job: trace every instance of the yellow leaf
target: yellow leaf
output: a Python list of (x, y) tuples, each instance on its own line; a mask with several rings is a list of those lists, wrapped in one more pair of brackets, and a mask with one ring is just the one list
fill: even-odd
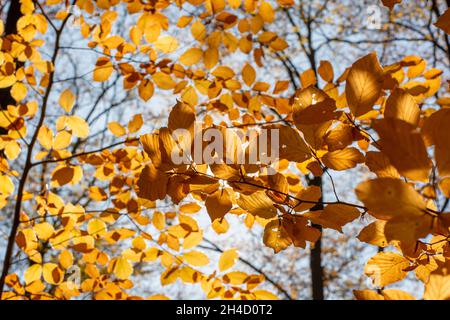
[(430, 276), (428, 283), (425, 285), (424, 300), (450, 300), (450, 275), (442, 273), (437, 272), (433, 272)]
[[(318, 211), (311, 211), (303, 216), (310, 217), (312, 221), (316, 224), (320, 224), (325, 228), (331, 228), (340, 232), (343, 232), (342, 227), (346, 224), (356, 219), (360, 216), (359, 210), (353, 207), (348, 206), (340, 204), (331, 204), (326, 206), (322, 212)], [(318, 215), (315, 213), (319, 213)]]
[(303, 88), (306, 88), (310, 86), (316, 85), (317, 81), (317, 79), (314, 70), (310, 69), (308, 69), (301, 74), (300, 77), (301, 84)]
[(153, 74), (153, 79), (155, 83), (158, 87), (159, 88), (163, 90), (167, 90), (171, 89), (175, 87), (176, 83), (172, 78), (171, 76), (165, 73), (161, 72), (155, 72), (157, 73)]
[(114, 70), (113, 65), (109, 58), (105, 57), (101, 57), (97, 60), (96, 64), (93, 77), (94, 81), (101, 82), (107, 81), (111, 75), (113, 71)]
[(318, 68), (318, 72), (320, 76), (324, 81), (328, 82), (332, 82), (334, 78), (334, 73), (333, 68), (330, 62), (325, 60), (321, 60)]
[(355, 62), (352, 66), (346, 80), (345, 92), (348, 104), (351, 111), (355, 117), (358, 117), (365, 114), (371, 110), (374, 104), (380, 96), (382, 88), (382, 80), (383, 70), (379, 63), (375, 53), (371, 53)]
[(184, 253), (183, 252), (182, 258), (189, 264), (193, 266), (204, 266), (209, 264), (209, 258), (203, 253), (199, 251), (192, 251)]
[(358, 163), (362, 163), (365, 159), (363, 154), (355, 148), (351, 147), (350, 148), (346, 148), (342, 150), (331, 151), (326, 153), (321, 159), (326, 166), (331, 169), (340, 171), (349, 169), (355, 167)]
[(4, 76), (0, 75), (0, 89), (5, 88), (11, 87), (16, 81), (16, 77), (14, 75)]
[(407, 272), (403, 270), (411, 265), (408, 260), (402, 256), (395, 253), (389, 252), (380, 252), (368, 260), (365, 269), (365, 274), (371, 278), (375, 286), (379, 287), (383, 287), (393, 283), (401, 280), (407, 276)]
[(34, 264), (27, 268), (27, 269), (24, 274), (25, 283), (28, 284), (40, 279), (42, 274), (42, 266), (39, 264)]
[(152, 218), (152, 222), (156, 229), (157, 228), (159, 230), (163, 230), (165, 227), (166, 222), (165, 221), (165, 215), (162, 213), (158, 211), (155, 211), (153, 214)]
[(72, 136), (69, 132), (65, 131), (61, 131), (57, 133), (54, 139), (52, 147), (56, 150), (61, 150), (65, 149), (70, 145)]
[(68, 113), (70, 112), (75, 102), (75, 96), (70, 89), (65, 89), (60, 96), (59, 101), (60, 106)]
[(419, 120), (420, 114), (420, 110), (417, 104), (412, 96), (403, 89), (396, 88), (391, 94), (386, 103), (384, 115), (387, 118), (395, 118), (409, 123), (415, 126), (417, 125)]
[(80, 166), (67, 166), (63, 165), (55, 168), (51, 176), (51, 185), (56, 187), (71, 183), (73, 185), (79, 183), (83, 176), (83, 172)]
[(263, 239), (263, 243), (267, 246), (273, 249), (275, 253), (277, 253), (287, 248), (292, 244), (292, 240), (289, 235), (286, 229), (280, 221), (276, 220), (273, 220), (266, 224), (264, 231)]
[(202, 22), (198, 20), (197, 20), (192, 24), (191, 28), (191, 32), (193, 36), (196, 40), (201, 41), (206, 37), (206, 29)]
[(376, 292), (372, 290), (353, 290), (353, 293), (356, 299), (359, 300), (384, 300), (384, 297)]
[(255, 80), (256, 76), (256, 73), (254, 69), (250, 64), (246, 63), (242, 70), (242, 75), (243, 79), (247, 86), (251, 86)]
[(18, 102), (19, 102), (25, 98), (27, 94), (27, 90), (26, 86), (22, 83), (20, 82), (16, 82), (11, 88), (10, 92), (12, 97)]
[(256, 290), (252, 292), (255, 296), (256, 300), (278, 300), (279, 298), (274, 294), (266, 290)]
[(53, 133), (51, 129), (44, 125), (42, 125), (39, 130), (37, 140), (38, 138), (39, 143), (46, 149), (49, 150), (52, 148), (53, 140)]
[(133, 267), (129, 261), (125, 258), (121, 257), (118, 257), (115, 262), (113, 271), (117, 278), (123, 280), (127, 279), (132, 275), (133, 271)]
[(53, 235), (55, 231), (53, 227), (50, 223), (46, 222), (43, 222), (34, 226), (34, 230), (39, 239), (46, 241), (47, 240)]
[(154, 164), (150, 164), (145, 166), (141, 172), (137, 183), (139, 190), (137, 194), (141, 198), (149, 200), (154, 201), (158, 199), (161, 200), (165, 198), (167, 193), (167, 189), (168, 177), (165, 173), (158, 170), (152, 165)]
[(57, 285), (61, 283), (64, 279), (64, 274), (63, 272), (56, 264), (52, 263), (45, 263), (43, 267), (43, 274), (44, 280), (48, 283), (53, 285)]
[(171, 36), (160, 36), (154, 44), (155, 48), (156, 48), (164, 53), (170, 53), (176, 50), (178, 46), (178, 42), (177, 39)]
[(386, 289), (381, 292), (385, 299), (386, 300), (416, 300), (415, 297), (414, 297), (408, 293), (401, 290), (393, 289)]
[(87, 122), (83, 119), (78, 116), (71, 116), (67, 118), (67, 127), (71, 130), (74, 135), (80, 138), (86, 138), (89, 134), (89, 126)]
[(434, 113), (428, 118), (427, 118), (422, 129), (423, 135), (428, 145), (434, 144), (435, 146), (434, 154), (436, 161), (436, 163), (440, 176), (450, 176), (450, 148), (448, 147), (450, 144), (450, 136), (448, 133), (448, 129), (450, 126), (450, 108), (444, 108)]
[(122, 136), (126, 134), (126, 130), (122, 125), (117, 122), (111, 122), (109, 123), (108, 124), (108, 128), (113, 134), (114, 135), (118, 137)]
[(220, 190), (217, 190), (206, 198), (205, 205), (212, 222), (213, 222), (217, 219), (222, 219), (226, 213), (230, 211), (232, 207), (232, 203), (230, 195), (228, 189), (224, 189)]
[(229, 4), (230, 7), (234, 9), (235, 9), (239, 8), (242, 2), (242, 0), (227, 0)]
[(365, 206), (369, 209), (370, 214), (379, 219), (388, 220), (397, 216), (402, 216), (408, 218), (423, 216), (426, 208), (426, 203), (418, 192), (416, 192), (412, 186), (398, 179), (390, 178), (379, 178), (360, 183), (355, 190), (355, 192), (359, 200), (363, 202)]
[(153, 82), (152, 83), (149, 79), (145, 79), (141, 81), (138, 87), (138, 91), (139, 95), (144, 101), (148, 101), (153, 95), (154, 91), (154, 87)]
[(225, 218), (221, 218), (223, 219), (217, 219), (212, 222), (212, 227), (216, 233), (221, 234), (225, 233), (227, 232), (229, 228), (229, 224)]
[(381, 152), (370, 151), (366, 153), (366, 163), (367, 167), (379, 177), (383, 177), (400, 178), (400, 176), (396, 168), (392, 165), (387, 157)]
[(397, 169), (399, 173), (409, 179), (418, 181), (427, 182), (429, 178), (429, 173), (431, 169), (431, 163), (422, 137), (420, 133), (416, 131), (414, 126), (404, 121), (393, 118), (386, 118), (382, 120), (378, 120), (374, 123), (374, 127), (380, 137), (379, 143), (382, 153), (386, 155), (393, 166)]
[(386, 221), (376, 220), (362, 229), (357, 238), (361, 241), (367, 243), (380, 247), (386, 247), (389, 242), (386, 238), (384, 231), (386, 223)]
[(180, 62), (186, 66), (191, 66), (199, 62), (203, 56), (203, 52), (201, 49), (197, 48), (190, 48), (180, 56)]
[(92, 199), (96, 201), (103, 201), (107, 200), (108, 197), (105, 191), (99, 187), (95, 186), (93, 186), (89, 188), (89, 197)]
[(130, 133), (134, 133), (138, 131), (142, 127), (143, 123), (143, 119), (141, 114), (137, 114), (136, 116), (135, 114), (128, 124), (128, 129)]
[(239, 256), (236, 249), (231, 249), (223, 252), (220, 257), (218, 267), (219, 265), (219, 271), (222, 272), (232, 267), (236, 262)]
[(5, 175), (0, 175), (0, 194), (4, 196), (8, 196), (12, 194), (13, 194), (15, 188), (13, 183), (10, 177)]
[(250, 195), (240, 194), (238, 201), (237, 199), (237, 204), (243, 209), (249, 212), (254, 215), (265, 219), (269, 219), (275, 217), (277, 211), (273, 205), (271, 200), (264, 191), (257, 191)]
[(17, 158), (20, 153), (21, 149), (20, 144), (15, 141), (10, 141), (5, 147), (4, 151), (6, 156), (9, 160), (13, 160)]
[(135, 26), (133, 26), (130, 30), (129, 34), (130, 38), (135, 45), (137, 46), (140, 44), (141, 40), (141, 39), (143, 35), (142, 31), (137, 27)]
[(107, 228), (105, 222), (99, 219), (91, 219), (88, 224), (87, 229), (87, 230), (90, 235), (98, 237), (103, 235), (107, 232)]
[(71, 252), (67, 250), (64, 250), (60, 253), (59, 258), (59, 262), (61, 266), (65, 269), (67, 269), (73, 265), (73, 256)]
[(194, 213), (198, 212), (201, 208), (197, 203), (187, 203), (189, 204), (185, 204), (181, 206), (180, 206), (179, 210), (184, 213)]
[(273, 21), (275, 17), (275, 11), (270, 3), (266, 1), (264, 1), (260, 4), (259, 9), (259, 14), (265, 22), (269, 23), (273, 22)]

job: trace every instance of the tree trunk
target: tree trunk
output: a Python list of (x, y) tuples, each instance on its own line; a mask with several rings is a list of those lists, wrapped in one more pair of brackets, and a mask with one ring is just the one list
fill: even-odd
[[(322, 236), (321, 235), (311, 250), (310, 257), (310, 261), (311, 279), (312, 283), (311, 287), (312, 291), (312, 300), (324, 300), (324, 294), (323, 271), (321, 255)], [(320, 187), (322, 191), (322, 177), (315, 177), (308, 180), (308, 184)], [(311, 207), (311, 211), (323, 210), (323, 203), (319, 203), (312, 208)], [(314, 224), (312, 226), (321, 231), (322, 231), (322, 226)], [(323, 198), (319, 198), (319, 202), (322, 202)]]
[[(17, 22), (21, 16), (20, 5), (19, 0), (11, 0), (10, 5), (8, 12), (4, 32), (4, 37), (8, 37), (6, 36), (17, 33)], [(10, 87), (0, 89), (0, 104), (1, 110), (5, 110), (9, 104), (15, 105), (16, 104), (10, 93)], [(0, 134), (7, 134), (6, 130), (4, 128), (0, 128)]]
[[(11, 0), (10, 5), (7, 16), (3, 38), (5, 38), (9, 35), (17, 33), (17, 22), (22, 14), (20, 10), (20, 4), (19, 0)], [(1, 110), (5, 110), (9, 104), (15, 105), (16, 103), (12, 97), (10, 91), (10, 87), (0, 89), (0, 106)], [(5, 255), (5, 261), (3, 261), (3, 268), (2, 273), (0, 279), (0, 300), (1, 300), (6, 277), (9, 269), (11, 256)], [(4, 135), (8, 132), (6, 128), (0, 128), (0, 135)], [(4, 157), (3, 150), (0, 154), (0, 157)], [(9, 241), (7, 246), (11, 246), (10, 241)], [(7, 248), (7, 252), (10, 248)], [(12, 245), (15, 243), (13, 241)]]

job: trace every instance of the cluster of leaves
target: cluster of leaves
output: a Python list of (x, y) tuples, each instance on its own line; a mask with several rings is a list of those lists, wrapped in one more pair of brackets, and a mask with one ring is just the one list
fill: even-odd
[[(441, 70), (427, 67), (426, 61), (417, 56), (409, 56), (391, 65), (381, 66), (375, 53), (365, 55), (337, 77), (330, 61), (321, 61), (317, 73), (309, 69), (301, 74), (301, 87), (292, 94), (289, 81), (258, 82), (258, 71), (269, 54), (282, 53), (288, 46), (286, 41), (270, 28), (277, 11), (293, 5), (293, 1), (238, 0), (170, 1), (75, 1), (82, 14), (78, 19), (82, 36), (89, 41), (88, 47), (101, 54), (91, 72), (94, 82), (105, 82), (116, 72), (123, 78), (123, 90), (136, 90), (143, 101), (151, 99), (156, 90), (169, 92), (179, 100), (170, 111), (167, 126), (143, 134), (143, 116), (135, 115), (129, 123), (110, 122), (108, 127), (112, 135), (122, 140), (107, 148), (74, 154), (68, 149), (75, 139), (89, 138), (89, 126), (83, 118), (71, 113), (77, 97), (66, 87), (59, 97), (59, 107), (47, 105), (54, 79), (56, 54), (52, 61), (45, 60), (39, 50), (47, 44), (39, 36), (47, 33), (50, 24), (58, 40), (71, 13), (63, 0), (46, 1), (45, 6), (29, 0), (22, 0), (17, 34), (2, 37), (0, 60), (0, 88), (8, 88), (16, 104), (1, 110), (0, 125), (7, 132), (0, 137), (1, 160), (0, 206), (15, 202), (17, 225), (13, 239), (30, 264), (22, 275), (11, 273), (3, 279), (9, 288), (1, 298), (68, 299), (87, 293), (96, 299), (123, 299), (140, 298), (126, 293), (134, 286), (130, 278), (136, 265), (157, 262), (164, 268), (160, 280), (164, 286), (178, 281), (200, 284), (207, 298), (269, 299), (276, 295), (257, 287), (265, 281), (262, 275), (229, 270), (240, 257), (234, 249), (223, 252), (216, 267), (208, 270), (209, 257), (198, 248), (204, 236), (198, 220), (203, 204), (217, 233), (225, 233), (229, 230), (228, 215), (242, 216), (248, 229), (258, 224), (264, 228), (263, 243), (277, 253), (291, 246), (304, 248), (318, 239), (321, 232), (316, 225), (342, 232), (343, 226), (367, 214), (374, 220), (361, 231), (358, 240), (380, 247), (391, 247), (393, 251), (378, 253), (367, 262), (365, 272), (379, 288), (401, 280), (411, 271), (426, 284), (424, 299), (450, 298), (450, 214), (436, 207), (440, 201), (450, 198), (450, 120), (449, 97), (432, 100), (441, 87)], [(241, 141), (236, 135), (224, 150), (222, 163), (174, 163), (171, 155), (180, 151), (193, 149), (194, 137), (174, 137), (175, 130), (184, 129), (194, 133), (194, 123), (201, 123), (201, 131), (213, 127), (223, 132), (231, 127), (245, 134), (254, 127), (279, 130), (280, 156), (275, 175), (264, 164), (238, 163), (258, 141)], [(323, 200), (320, 187), (302, 185), (302, 177), (352, 169), (358, 166), (367, 168), (375, 178), (360, 183), (354, 192), (361, 203)], [(84, 172), (91, 169), (102, 184), (88, 188), (90, 201), (102, 209), (92, 210), (64, 200), (60, 191), (82, 182)], [(26, 190), (29, 172), (42, 165), (52, 165), (48, 190)], [(358, 299), (404, 299), (412, 296), (399, 290), (363, 291), (354, 291)], [(120, 9), (137, 19), (127, 38), (112, 34)], [(193, 39), (194, 46), (179, 53), (179, 40), (169, 32), (172, 27), (182, 30)], [(183, 7), (196, 8), (201, 14), (183, 16), (172, 26), (167, 15), (175, 7), (180, 13)], [(244, 54), (248, 60), (238, 70), (221, 63), (222, 58)], [(65, 272), (73, 266), (80, 267), (82, 282), (77, 287)], [(44, 123), (47, 108), (61, 109), (62, 115), (53, 123)], [(24, 150), (25, 167), (20, 172), (10, 165)], [(173, 209), (162, 213), (157, 207), (158, 200), (170, 200)], [(437, 26), (448, 32), (448, 18), (437, 21)], [(143, 54), (146, 60), (137, 62), (126, 57)], [(56, 12), (50, 17), (44, 13), (47, 8)], [(131, 223), (128, 228), (120, 224), (124, 219)], [(37, 128), (28, 124), (38, 118)], [(317, 210), (317, 204), (324, 204), (323, 210)], [(34, 101), (33, 92), (42, 97)], [(156, 294), (149, 298), (165, 298)]]

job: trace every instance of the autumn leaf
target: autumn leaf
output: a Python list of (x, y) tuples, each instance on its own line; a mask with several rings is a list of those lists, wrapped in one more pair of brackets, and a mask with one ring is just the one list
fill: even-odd
[(258, 191), (254, 193), (249, 195), (241, 194), (236, 203), (243, 209), (249, 212), (254, 215), (267, 219), (271, 218), (275, 216), (277, 211), (272, 204), (272, 202), (268, 196), (266, 195), (264, 191)]
[(379, 179), (370, 180), (360, 183), (355, 190), (355, 192), (359, 200), (363, 202), (365, 206), (369, 209), (370, 214), (379, 219), (387, 220), (399, 216), (407, 218), (410, 218), (423, 216), (426, 209), (426, 204), (424, 200), (417, 191), (416, 192), (412, 186), (398, 179), (390, 178), (377, 178)]
[(447, 9), (438, 19), (435, 24), (436, 26), (437, 27), (441, 29), (448, 34), (450, 34), (450, 9)]
[(446, 300), (450, 299), (450, 275), (448, 274), (437, 272), (433, 272), (430, 276), (428, 283), (427, 282), (425, 286), (424, 299), (429, 300)]
[(114, 70), (113, 65), (109, 58), (105, 57), (100, 57), (97, 61), (95, 66), (94, 73), (93, 77), (94, 81), (100, 82), (104, 82), (108, 80)]
[(380, 252), (371, 258), (367, 263), (365, 269), (365, 274), (371, 278), (374, 284), (378, 287), (383, 287), (401, 280), (408, 274), (405, 270), (410, 264), (408, 260), (400, 255), (390, 252)]
[(429, 173), (431, 169), (431, 164), (422, 136), (415, 129), (412, 125), (404, 121), (391, 118), (386, 119), (375, 122), (374, 127), (380, 137), (379, 145), (381, 146), (381, 150), (388, 158), (390, 162), (398, 171), (401, 174), (407, 178), (418, 181), (426, 182), (429, 178)]
[(234, 266), (235, 263), (239, 256), (236, 249), (231, 249), (224, 251), (220, 256), (218, 265), (220, 273), (221, 272), (222, 272), (229, 269)]
[(115, 261), (113, 270), (117, 278), (122, 279), (127, 279), (130, 277), (133, 272), (133, 267), (129, 261), (126, 258), (120, 257)]
[(318, 69), (318, 73), (323, 80), (327, 82), (332, 82), (334, 78), (334, 73), (333, 68), (330, 62), (326, 60), (321, 60)]
[(383, 248), (387, 246), (389, 242), (386, 238), (385, 233), (385, 229), (386, 221), (381, 220), (377, 220), (364, 227), (360, 232), (358, 236), (358, 239), (363, 242), (371, 244)]
[(389, 97), (386, 102), (385, 110), (384, 115), (387, 118), (395, 118), (409, 123), (415, 126), (417, 125), (419, 120), (420, 114), (420, 110), (417, 104), (412, 96), (402, 89), (396, 88)]
[(348, 104), (351, 111), (354, 115), (356, 117), (362, 116), (371, 110), (374, 104), (380, 96), (382, 88), (381, 78), (383, 74), (383, 71), (379, 63), (375, 53), (371, 53), (355, 62), (352, 66), (346, 80), (345, 92)]
[(60, 96), (59, 101), (60, 106), (68, 113), (71, 111), (73, 106), (75, 102), (75, 97), (71, 90), (69, 89), (67, 89), (63, 91)]
[(334, 170), (340, 171), (349, 169), (355, 167), (358, 163), (362, 163), (365, 159), (363, 154), (362, 154), (355, 148), (346, 148), (346, 149), (327, 152), (321, 159), (326, 166)]
[(184, 260), (189, 264), (193, 266), (204, 266), (209, 264), (209, 258), (203, 253), (199, 251), (193, 251), (187, 252), (182, 254), (183, 260)]
[(113, 134), (114, 135), (118, 137), (122, 136), (126, 134), (126, 130), (122, 125), (117, 122), (111, 122), (109, 123), (108, 124), (108, 128)]
[(222, 219), (225, 215), (232, 207), (232, 203), (229, 191), (226, 189), (221, 189), (223, 190), (218, 190), (213, 193), (206, 198), (205, 205), (212, 222), (213, 222), (217, 219)]

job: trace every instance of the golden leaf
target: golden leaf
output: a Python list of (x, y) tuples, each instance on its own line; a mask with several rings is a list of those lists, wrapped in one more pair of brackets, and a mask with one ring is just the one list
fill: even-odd
[(374, 104), (380, 96), (382, 88), (382, 82), (381, 78), (383, 74), (383, 70), (378, 61), (376, 53), (370, 53), (370, 54), (356, 61), (352, 66), (346, 80), (345, 92), (348, 104), (351, 111), (355, 117), (358, 117), (365, 114), (371, 110)]
[(402, 256), (392, 252), (380, 252), (368, 260), (365, 269), (365, 274), (372, 278), (373, 283), (378, 287), (383, 287), (393, 283), (401, 280), (406, 277), (408, 271), (404, 271), (410, 264), (408, 260)]
[(174, 51), (178, 48), (178, 43), (177, 39), (171, 36), (160, 36), (154, 43), (155, 48), (156, 48), (164, 53), (170, 53)]
[(349, 169), (355, 167), (359, 163), (364, 162), (365, 158), (363, 154), (355, 148), (351, 147), (350, 148), (346, 148), (342, 150), (331, 151), (326, 153), (321, 159), (326, 166), (331, 169), (340, 171)]
[(94, 81), (101, 82), (107, 81), (111, 75), (114, 69), (112, 63), (108, 57), (101, 57), (97, 60), (96, 65), (93, 77)]
[(115, 260), (113, 271), (117, 278), (123, 280), (127, 279), (132, 275), (133, 271), (133, 267), (131, 263), (127, 259), (123, 257), (120, 257)]
[(70, 89), (67, 89), (63, 91), (60, 96), (59, 101), (60, 106), (68, 113), (71, 111), (73, 106), (75, 102), (75, 96)]
[(431, 168), (431, 163), (424, 142), (420, 133), (416, 131), (414, 126), (404, 121), (392, 118), (375, 121), (374, 127), (380, 137), (379, 145), (381, 146), (381, 150), (388, 158), (391, 164), (404, 176), (409, 179), (424, 182), (428, 181)]
[(243, 209), (249, 212), (254, 215), (262, 218), (269, 219), (275, 217), (277, 211), (273, 205), (272, 201), (269, 198), (264, 191), (257, 191), (250, 195), (240, 194), (238, 201), (237, 199), (237, 204)]
[(205, 205), (212, 222), (218, 219), (222, 219), (226, 213), (230, 211), (232, 207), (232, 203), (229, 191), (226, 189), (220, 189), (222, 190), (217, 190), (206, 198)]
[(357, 237), (360, 241), (371, 244), (382, 248), (387, 246), (389, 242), (386, 238), (384, 231), (386, 223), (386, 221), (376, 220), (362, 229)]
[(433, 272), (430, 276), (428, 283), (425, 285), (424, 300), (450, 300), (450, 275), (442, 272)]
[(400, 216), (408, 218), (419, 217), (423, 216), (426, 209), (426, 203), (419, 193), (415, 191), (411, 185), (406, 183), (401, 180), (392, 178), (377, 178), (379, 179), (370, 180), (360, 183), (355, 190), (355, 192), (359, 200), (363, 202), (365, 206), (369, 209), (370, 214), (379, 219), (388, 220), (397, 216)]
[(184, 253), (183, 252), (182, 258), (189, 264), (193, 266), (204, 266), (209, 264), (209, 258), (203, 253), (199, 251), (192, 251)]
[(391, 94), (387, 100), (386, 103), (384, 115), (387, 118), (395, 118), (409, 123), (415, 126), (417, 125), (420, 117), (420, 110), (417, 104), (412, 96), (403, 89), (396, 88)]
[(121, 136), (126, 135), (126, 130), (120, 123), (116, 122), (112, 122), (108, 123), (108, 128), (116, 137), (120, 137)]
[(318, 69), (318, 73), (323, 80), (327, 82), (332, 82), (334, 78), (334, 73), (333, 68), (330, 62), (326, 60), (321, 60)]
[(62, 270), (56, 264), (52, 263), (45, 263), (43, 266), (43, 277), (46, 282), (53, 285), (57, 285), (63, 282), (64, 278), (64, 274)]
[(39, 264), (34, 264), (27, 268), (27, 269), (24, 274), (25, 283), (28, 284), (40, 279), (42, 274), (42, 266)]
[(186, 66), (191, 66), (197, 63), (201, 60), (203, 56), (203, 52), (201, 49), (197, 48), (190, 48), (181, 55), (179, 61)]
[(218, 265), (219, 267), (219, 271), (222, 272), (229, 269), (234, 266), (235, 263), (239, 256), (236, 249), (231, 249), (224, 251), (220, 256)]

